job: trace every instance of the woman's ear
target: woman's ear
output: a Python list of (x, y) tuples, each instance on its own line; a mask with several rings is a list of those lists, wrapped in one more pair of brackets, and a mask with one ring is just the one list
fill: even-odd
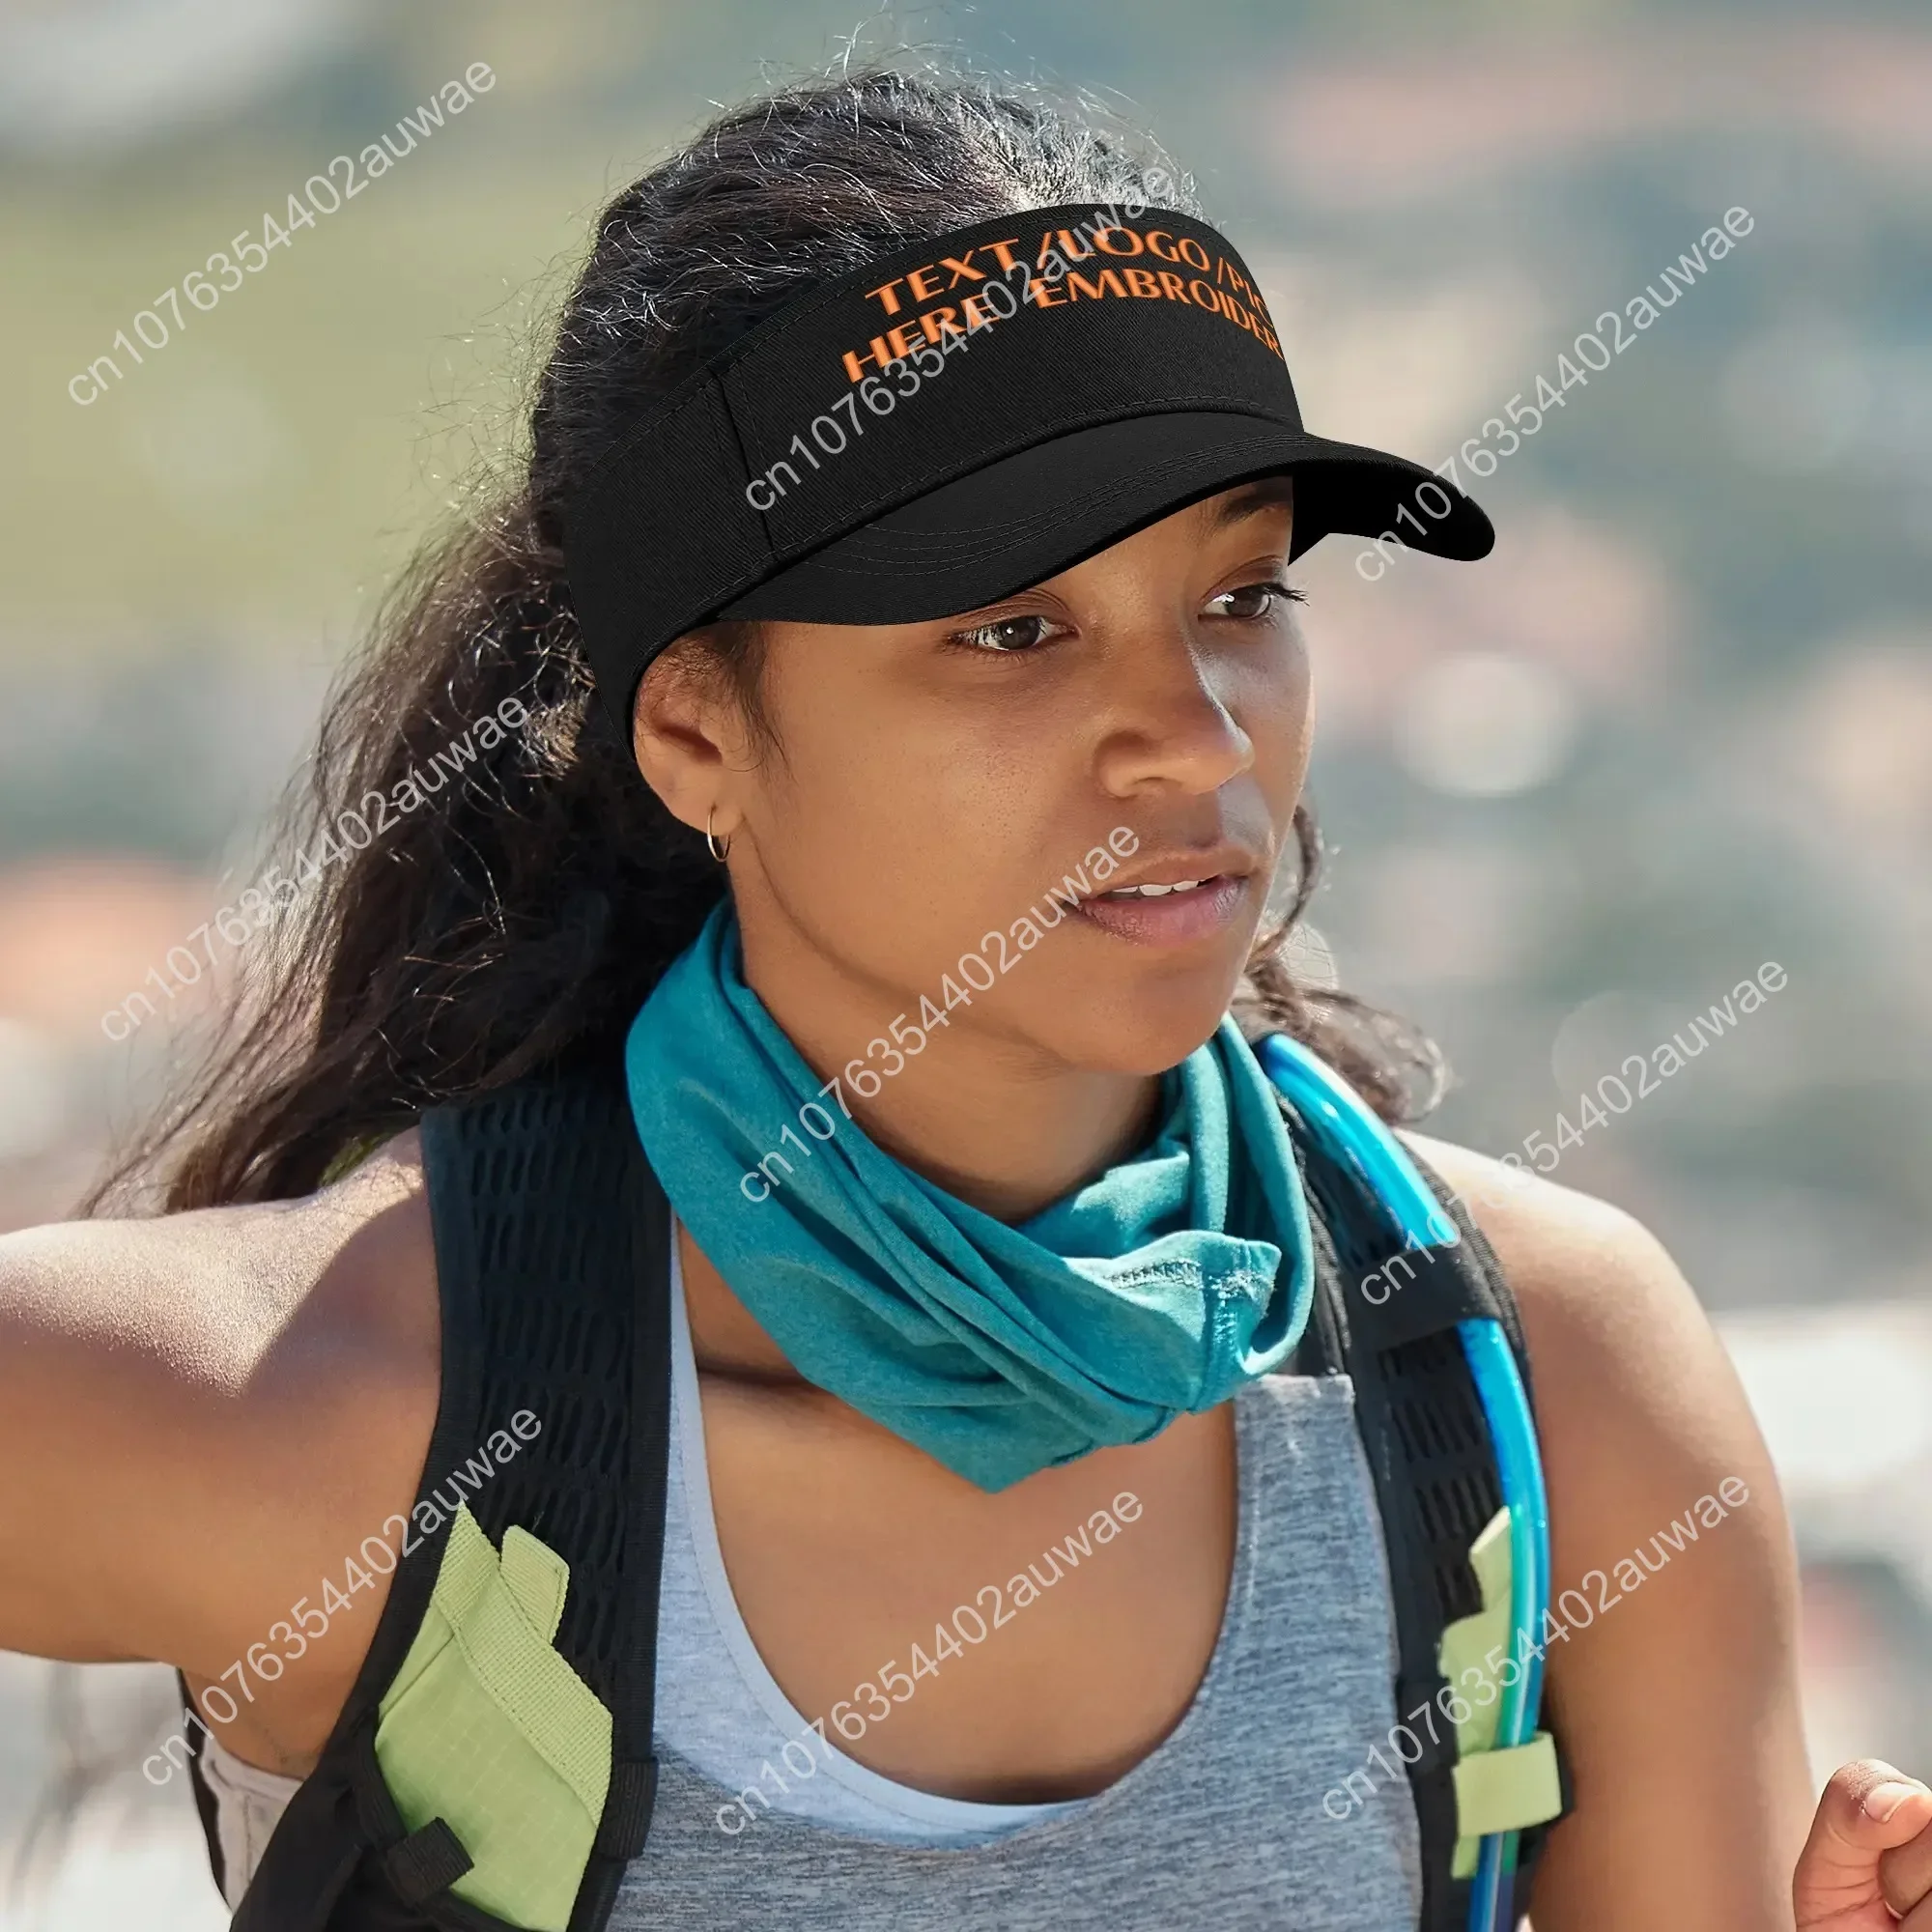
[(639, 771), (668, 810), (695, 830), (703, 830), (708, 817), (725, 816), (719, 830), (728, 834), (732, 820), (724, 774), (739, 762), (740, 724), (720, 680), (705, 675), (698, 662), (701, 644), (693, 637), (680, 638), (657, 658), (639, 682), (632, 714), (632, 747)]

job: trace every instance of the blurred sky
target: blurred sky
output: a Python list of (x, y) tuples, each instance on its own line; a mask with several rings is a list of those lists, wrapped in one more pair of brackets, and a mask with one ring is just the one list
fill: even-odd
[[(1259, 273), (1313, 428), (1439, 463), (1544, 378), (1736, 207), (1752, 227), (1474, 489), (1499, 527), (1495, 554), (1474, 567), (1403, 554), (1378, 582), (1357, 573), (1358, 541), (1332, 537), (1301, 563), (1319, 706), (1314, 792), (1335, 854), (1313, 919), (1345, 984), (1409, 1010), (1444, 1041), (1460, 1080), (1435, 1129), (1498, 1153), (1581, 1125), (1580, 1098), (1775, 960), (1784, 987), (1647, 1095), (1564, 1143), (1558, 1179), (1629, 1207), (1663, 1237), (1732, 1338), (1801, 1512), (1814, 1616), (1813, 1730), (1932, 1758), (1932, 1523), (1899, 1498), (1932, 1492), (1932, 1211), (1925, 1183), (1932, 1122), (1932, 26), (1920, 5), (1542, 4), (996, 4), (841, 13), (820, 3), (363, 5), (361, 0), (16, 0), (0, 10), (0, 1227), (59, 1216), (171, 1054), (165, 1016), (110, 1044), (100, 1023), (263, 865), (262, 815), (300, 757), (327, 677), (419, 533), (508, 447), (518, 400), (601, 202), (724, 104), (838, 58), (915, 43), (963, 51), (986, 71), (1094, 91), (1164, 139)], [(138, 362), (112, 342), (168, 286), (481, 60), (496, 82), (341, 211), (323, 216)], [(1842, 1428), (1897, 1415), (1876, 1468), (1844, 1470)], [(44, 1673), (0, 1671), (0, 1705), (36, 1710)], [(82, 407), (69, 380), (110, 352), (124, 373)], [(0, 1834), (36, 1776), (0, 1774)]]

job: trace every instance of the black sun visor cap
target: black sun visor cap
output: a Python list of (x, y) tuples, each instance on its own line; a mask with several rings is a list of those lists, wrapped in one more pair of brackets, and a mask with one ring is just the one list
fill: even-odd
[(1128, 204), (1032, 210), (963, 228), (824, 284), (769, 318), (642, 416), (566, 505), (564, 549), (572, 593), (599, 691), (625, 732), (638, 679), (680, 634), (720, 616), (861, 624), (920, 621), (966, 612), (1049, 577), (1191, 502), (1239, 483), (1280, 473), (1294, 477), (1293, 557), (1331, 531), (1367, 535), (1463, 560), (1488, 554), (1494, 531), (1476, 502), (1418, 463), (1305, 432), (1272, 321), (1241, 259), (1215, 230), (1188, 216)]

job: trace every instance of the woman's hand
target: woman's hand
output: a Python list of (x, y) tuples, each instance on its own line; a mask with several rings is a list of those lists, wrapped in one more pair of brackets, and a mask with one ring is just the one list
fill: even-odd
[(1840, 1767), (1828, 1782), (1794, 1874), (1793, 1900), (1799, 1932), (1932, 1932), (1932, 1790), (1880, 1760), (1858, 1760)]

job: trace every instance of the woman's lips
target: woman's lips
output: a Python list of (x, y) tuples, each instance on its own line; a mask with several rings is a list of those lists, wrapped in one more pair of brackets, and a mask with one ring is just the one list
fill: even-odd
[(1076, 911), (1089, 922), (1120, 937), (1144, 945), (1184, 945), (1224, 929), (1232, 923), (1246, 895), (1249, 877), (1216, 874), (1189, 890), (1151, 897), (1138, 895), (1122, 898), (1095, 896), (1081, 900)]

